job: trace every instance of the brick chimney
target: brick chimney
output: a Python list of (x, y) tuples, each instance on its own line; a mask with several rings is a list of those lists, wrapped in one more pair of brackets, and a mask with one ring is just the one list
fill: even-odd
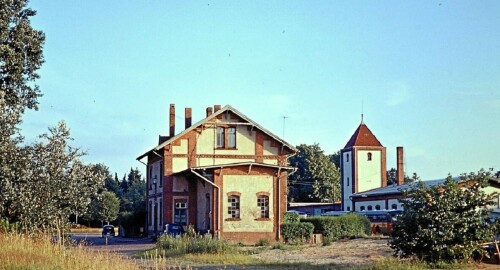
[(397, 147), (397, 184), (400, 185), (404, 184), (404, 177), (405, 179), (404, 172), (404, 152), (403, 147)]
[(207, 107), (206, 111), (206, 115), (207, 117), (211, 115), (213, 112), (213, 111), (212, 107)]
[(169, 117), (170, 123), (170, 131), (169, 136), (171, 137), (175, 136), (175, 104), (170, 104), (170, 119)]
[(215, 113), (221, 109), (221, 105), (214, 105), (214, 113)]
[(189, 128), (192, 124), (192, 109), (190, 108), (185, 108), (185, 129)]

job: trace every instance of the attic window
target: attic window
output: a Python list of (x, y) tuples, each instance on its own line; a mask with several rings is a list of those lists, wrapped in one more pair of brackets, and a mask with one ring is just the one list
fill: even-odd
[(219, 149), (236, 149), (236, 127), (232, 126), (218, 126), (216, 129), (216, 148)]
[(370, 161), (372, 160), (372, 153), (370, 152), (368, 153), (367, 154), (367, 160)]

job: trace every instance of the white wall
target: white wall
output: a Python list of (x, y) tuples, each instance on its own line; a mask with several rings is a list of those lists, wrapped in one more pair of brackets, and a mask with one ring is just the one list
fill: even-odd
[[(342, 155), (342, 160), (343, 176), (342, 183), (344, 192), (343, 201), (343, 210), (347, 211), (348, 210), (347, 206), (352, 212), (352, 203), (349, 197), (352, 193), (353, 176), (352, 175), (352, 151), (347, 151), (349, 152), (344, 152)], [(349, 155), (349, 159), (347, 159), (348, 154)]]
[[(357, 192), (361, 192), (381, 187), (382, 178), (381, 169), (381, 150), (358, 150), (356, 155), (358, 183), (358, 188)], [(372, 160), (368, 160), (367, 156), (368, 152), (372, 154)]]
[(376, 200), (374, 201), (370, 201), (356, 202), (356, 207), (355, 211), (361, 211), (361, 206), (365, 206), (365, 211), (369, 210), (368, 209), (368, 206), (372, 206), (372, 210), (376, 210), (376, 205), (378, 205), (380, 206), (380, 210), (385, 210), (385, 200)]

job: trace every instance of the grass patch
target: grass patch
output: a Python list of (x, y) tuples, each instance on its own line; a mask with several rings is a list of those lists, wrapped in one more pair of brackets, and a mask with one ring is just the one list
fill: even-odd
[(30, 237), (21, 234), (13, 233), (4, 234), (0, 233), (0, 269), (100, 269), (104, 270), (125, 269), (129, 270), (140, 269), (138, 265), (130, 260), (126, 260), (114, 254), (108, 252), (91, 250), (83, 246), (67, 247), (53, 244), (47, 236)]
[(361, 269), (378, 270), (386, 270), (407, 269), (411, 270), (430, 269), (469, 269), (474, 268), (474, 265), (466, 262), (447, 263), (445, 262), (430, 263), (413, 259), (386, 258), (377, 262), (372, 266)]

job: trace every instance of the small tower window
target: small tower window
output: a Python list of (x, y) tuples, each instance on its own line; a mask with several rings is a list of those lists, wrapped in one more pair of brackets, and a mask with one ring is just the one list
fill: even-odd
[(372, 153), (370, 152), (368, 153), (367, 154), (367, 160), (370, 161), (372, 160)]
[(349, 154), (347, 154), (346, 157), (346, 162), (349, 162)]
[(347, 177), (347, 186), (351, 185), (350, 184), (350, 179), (351, 178)]

